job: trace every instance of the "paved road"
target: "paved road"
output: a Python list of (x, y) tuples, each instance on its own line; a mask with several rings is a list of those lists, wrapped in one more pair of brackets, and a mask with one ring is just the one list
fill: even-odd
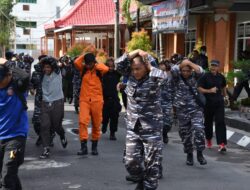
[[(62, 149), (58, 136), (55, 140), (55, 144), (50, 159), (46, 160), (37, 159), (43, 149), (35, 146), (36, 136), (31, 128), (27, 144), (25, 162), (20, 169), (19, 173), (23, 186), (23, 190), (65, 190), (69, 189), (90, 190), (133, 190), (136, 185), (125, 181), (126, 171), (122, 162), (122, 158), (125, 139), (125, 125), (123, 117), (120, 118), (119, 132), (117, 133), (118, 141), (110, 141), (108, 133), (103, 135), (99, 146), (99, 156), (94, 156), (90, 155), (86, 157), (80, 157), (75, 154), (80, 148), (78, 138), (75, 134), (68, 132), (73, 128), (77, 128), (77, 115), (74, 114), (72, 106), (67, 105), (66, 108), (64, 126), (67, 131), (67, 136), (69, 143), (67, 149)], [(164, 147), (164, 159), (163, 163), (164, 169), (164, 177), (160, 182), (158, 190), (178, 190), (182, 189), (203, 190), (234, 190), (238, 189), (245, 190), (249, 190), (250, 186), (250, 152), (239, 147), (233, 144), (229, 144), (228, 153), (224, 155), (217, 153), (217, 146), (210, 150), (206, 150), (205, 154), (209, 164), (205, 166), (200, 166), (197, 162), (191, 167), (185, 165), (185, 156), (182, 150), (182, 146), (176, 128), (170, 134), (170, 143)], [(29, 102), (30, 114), (32, 114), (33, 105)], [(89, 142), (89, 149), (91, 144)]]

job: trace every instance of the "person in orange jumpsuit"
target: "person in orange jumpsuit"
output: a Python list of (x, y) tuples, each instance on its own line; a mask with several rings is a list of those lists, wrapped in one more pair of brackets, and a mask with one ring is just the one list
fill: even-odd
[(97, 63), (94, 54), (88, 52), (87, 54), (80, 56), (76, 59), (74, 63), (76, 68), (81, 72), (82, 80), (80, 95), (79, 100), (80, 109), (79, 116), (79, 136), (81, 143), (81, 147), (80, 151), (78, 151), (77, 155), (87, 155), (88, 153), (87, 143), (88, 137), (88, 126), (91, 118), (92, 124), (92, 155), (98, 155), (97, 146), (98, 141), (100, 138), (100, 128), (102, 121), (103, 97), (102, 81), (101, 80), (103, 74), (107, 73), (109, 69), (105, 64), (101, 63)]

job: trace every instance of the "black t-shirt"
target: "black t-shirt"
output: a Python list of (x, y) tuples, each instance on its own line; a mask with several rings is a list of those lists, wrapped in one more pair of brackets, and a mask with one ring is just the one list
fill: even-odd
[(218, 89), (216, 93), (206, 93), (204, 94), (206, 98), (207, 105), (213, 106), (222, 103), (224, 103), (222, 92), (224, 87), (226, 87), (226, 81), (225, 77), (221, 74), (219, 73), (215, 75), (214, 75), (211, 72), (205, 73), (203, 77), (202, 76), (198, 82), (198, 87), (201, 87), (205, 89), (210, 89), (214, 87), (218, 87), (216, 88)]

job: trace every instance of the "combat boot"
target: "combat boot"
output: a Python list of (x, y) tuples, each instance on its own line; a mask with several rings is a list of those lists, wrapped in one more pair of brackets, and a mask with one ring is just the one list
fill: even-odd
[(79, 111), (78, 106), (75, 106), (75, 113), (78, 114), (79, 114)]
[(168, 133), (166, 127), (164, 126), (162, 135), (163, 137), (163, 142), (166, 144), (168, 144), (169, 138), (168, 137)]
[(95, 140), (96, 141), (92, 140), (92, 153), (90, 154), (94, 155), (98, 155), (98, 153), (97, 146), (98, 142), (99, 141)]
[(88, 154), (87, 141), (88, 140), (85, 140), (81, 141), (81, 147), (80, 151), (77, 152), (77, 155), (87, 155)]
[(141, 181), (139, 182), (138, 183), (136, 187), (135, 190), (144, 190), (144, 188), (143, 181)]
[(203, 155), (202, 151), (197, 151), (197, 160), (200, 164), (201, 165), (206, 165), (207, 163), (207, 162)]
[(186, 164), (190, 166), (192, 166), (194, 164), (193, 157), (193, 153), (188, 153), (187, 156)]
[(129, 181), (134, 183), (138, 183), (142, 181), (142, 177), (141, 176), (127, 175), (126, 177), (126, 181)]

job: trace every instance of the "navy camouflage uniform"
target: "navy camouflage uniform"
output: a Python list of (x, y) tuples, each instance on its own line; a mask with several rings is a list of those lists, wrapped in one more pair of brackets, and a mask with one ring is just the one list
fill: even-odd
[(33, 114), (32, 121), (34, 128), (35, 131), (38, 136), (40, 134), (40, 130), (41, 118), (40, 120), (41, 111), (42, 93), (42, 84), (43, 74), (42, 67), (39, 63), (35, 65), (34, 66), (35, 71), (32, 74), (31, 79), (31, 83), (33, 87), (36, 91), (35, 98), (34, 106), (34, 110)]
[(74, 64), (73, 66), (73, 77), (72, 81), (73, 85), (73, 90), (74, 106), (76, 110), (78, 110), (79, 104), (79, 98), (81, 87), (81, 82), (82, 82), (81, 78), (82, 78), (79, 70), (74, 67)]
[[(138, 82), (133, 76), (129, 77), (126, 89), (125, 89), (128, 99), (126, 121), (127, 125), (126, 146), (125, 166), (130, 175), (140, 178), (143, 183), (144, 189), (153, 190), (157, 188), (161, 168), (162, 156), (162, 124), (163, 126), (162, 117), (163, 118), (160, 101), (160, 85), (164, 78), (167, 78), (168, 75), (164, 72), (156, 68), (152, 67), (151, 72)], [(117, 71), (125, 76), (129, 76), (130, 70), (130, 62), (128, 59), (126, 54), (116, 60)], [(142, 163), (144, 161), (144, 169)]]
[[(193, 153), (193, 132), (194, 134), (194, 142), (197, 151), (201, 151), (202, 152), (205, 148), (205, 141), (204, 122), (203, 109), (196, 102), (194, 97), (190, 91), (188, 86), (184, 82), (179, 72), (179, 66), (175, 65), (172, 69), (173, 79), (175, 87), (174, 106), (176, 107), (177, 115), (179, 122), (179, 133), (183, 143), (184, 147), (184, 153)], [(191, 76), (190, 78), (186, 79), (187, 83), (193, 88), (193, 91), (197, 91), (197, 79), (203, 74), (203, 69), (200, 67), (201, 74), (196, 74)]]
[(174, 84), (172, 79), (165, 79), (161, 86), (161, 96), (160, 98), (161, 102), (161, 106), (163, 114), (163, 133), (167, 133), (166, 134), (171, 130), (173, 122), (172, 110), (173, 106), (174, 90)]

